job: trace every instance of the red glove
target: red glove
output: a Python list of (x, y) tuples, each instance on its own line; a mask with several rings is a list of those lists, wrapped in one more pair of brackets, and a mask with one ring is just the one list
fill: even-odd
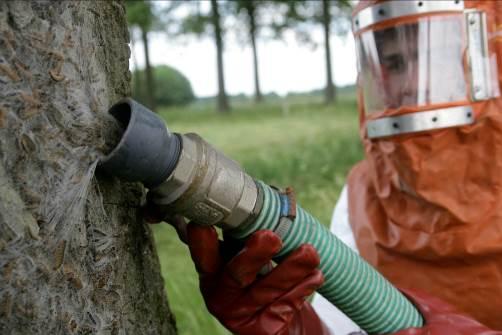
[(321, 335), (329, 333), (310, 305), (305, 299), (323, 283), (322, 273), (317, 268), (319, 264), (319, 256), (311, 245), (302, 245), (265, 276), (260, 275), (259, 271), (270, 262), (272, 258), (281, 248), (280, 238), (271, 231), (258, 231), (247, 240), (243, 249), (226, 263), (222, 259), (220, 245), (215, 228), (189, 224), (187, 228), (188, 245), (200, 279), (200, 288), (208, 309), (221, 323), (234, 333), (244, 335), (277, 334), (312, 334)]
[(409, 328), (392, 334), (394, 335), (501, 335), (502, 331), (495, 331), (490, 329), (469, 317), (459, 314), (449, 305), (437, 298), (419, 292), (407, 290), (401, 291), (412, 301), (419, 310), (424, 318), (425, 322), (424, 326), (420, 328)]

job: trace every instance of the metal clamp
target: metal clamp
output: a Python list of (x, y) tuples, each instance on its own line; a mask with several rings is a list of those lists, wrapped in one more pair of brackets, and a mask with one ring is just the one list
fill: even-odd
[(288, 187), (283, 191), (279, 190), (280, 206), (280, 211), (278, 223), (274, 230), (274, 234), (275, 233), (283, 240), (296, 218), (296, 198), (292, 187)]
[(378, 138), (388, 136), (445, 128), (472, 124), (474, 120), (471, 106), (461, 106), (414, 113), (391, 117), (386, 117), (374, 120), (367, 121), (367, 134), (368, 138)]

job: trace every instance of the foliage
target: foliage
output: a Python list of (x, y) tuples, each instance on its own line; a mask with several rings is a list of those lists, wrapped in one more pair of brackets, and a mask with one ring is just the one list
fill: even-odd
[(155, 17), (152, 10), (152, 3), (147, 0), (125, 0), (126, 8), (127, 20), (130, 26), (138, 26), (141, 30), (145, 31), (149, 31), (154, 23)]
[[(166, 121), (170, 129), (177, 132), (196, 132), (223, 152), (240, 163), (250, 175), (271, 184), (279, 186), (293, 186), (300, 204), (325, 224), (329, 223), (334, 204), (344, 183), (348, 172), (352, 165), (362, 158), (362, 150), (359, 139), (357, 111), (354, 92), (347, 96), (340, 94), (339, 101), (336, 105), (329, 107), (322, 105), (322, 97), (314, 97), (314, 102), (306, 102), (307, 98), (303, 97), (295, 103), (290, 101), (272, 104), (235, 106), (232, 114), (226, 115), (216, 114), (209, 108), (198, 110), (182, 108), (161, 109), (160, 114)], [(161, 224), (154, 227), (155, 239), (171, 307), (176, 317), (179, 335), (198, 334), (211, 334), (216, 335), (229, 334), (209, 313), (206, 309), (198, 288), (198, 280), (186, 246), (179, 241), (174, 230), (166, 224)], [(289, 111), (285, 113), (284, 104), (289, 104)]]
[(209, 27), (211, 23), (211, 18), (209, 14), (203, 14), (199, 12), (195, 14), (185, 17), (181, 25), (181, 29), (180, 34), (188, 34), (192, 33), (200, 37), (201, 36), (209, 32)]
[(192, 35), (198, 38), (201, 38), (207, 36), (213, 38), (212, 13), (208, 8), (201, 8), (201, 1), (187, 1), (182, 3), (186, 14), (183, 16), (178, 18), (176, 29), (173, 31), (175, 36), (179, 37), (184, 36), (184, 37)]
[[(316, 46), (319, 42), (312, 39), (311, 31), (314, 26), (319, 24), (323, 24), (323, 1), (295, 0), (296, 1), (282, 0), (274, 0), (278, 7), (281, 7), (281, 15), (277, 16), (275, 21), (270, 25), (275, 32), (280, 37), (285, 31), (290, 29), (295, 31), (298, 40), (308, 45)], [(332, 33), (341, 36), (346, 35), (350, 30), (350, 22), (351, 6), (349, 0), (344, 0), (332, 1), (328, 0), (329, 9), (331, 18), (331, 25)]]
[(252, 34), (255, 34), (256, 39), (260, 37), (262, 28), (266, 28), (270, 23), (269, 16), (275, 12), (274, 1), (256, 0), (235, 0), (227, 3), (227, 12), (235, 18), (235, 22), (231, 29), (237, 34), (238, 43), (246, 44), (251, 43)]
[(183, 3), (179, 1), (160, 2), (149, 0), (125, 0), (128, 25), (131, 27), (136, 27), (145, 32), (156, 31), (166, 33), (171, 36), (171, 30), (175, 29), (179, 22), (173, 14), (173, 13)]
[[(184, 105), (193, 101), (195, 97), (189, 80), (179, 71), (167, 65), (162, 65), (154, 67), (155, 88), (154, 93), (155, 105), (160, 106)], [(135, 76), (144, 77), (144, 70), (138, 70), (133, 73), (133, 96), (136, 99), (141, 102), (145, 101), (146, 97), (145, 87), (142, 85), (138, 86), (134, 84), (136, 83)]]

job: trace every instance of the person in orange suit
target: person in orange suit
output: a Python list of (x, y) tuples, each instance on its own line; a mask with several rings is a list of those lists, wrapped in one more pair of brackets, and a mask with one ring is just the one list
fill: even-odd
[[(360, 131), (366, 158), (352, 168), (338, 204), (337, 203), (331, 229), (396, 286), (406, 292), (425, 317), (425, 326), (421, 329), (403, 331), (398, 334), (502, 334), (502, 212), (502, 101), (499, 90), (502, 72), (502, 1), (360, 1), (354, 11), (352, 21), (358, 60), (358, 72)], [(314, 308), (335, 333), (342, 322), (331, 321), (336, 313), (320, 296), (314, 299)]]

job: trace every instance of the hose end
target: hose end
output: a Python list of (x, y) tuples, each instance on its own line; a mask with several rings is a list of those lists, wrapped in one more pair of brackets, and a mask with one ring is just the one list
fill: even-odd
[(168, 130), (163, 120), (154, 113), (142, 105), (130, 98), (125, 98), (116, 103), (109, 109), (109, 113), (115, 118), (123, 130), (122, 138), (113, 150), (99, 162), (99, 168), (112, 175), (128, 181), (141, 181), (148, 189), (157, 186), (167, 179), (176, 166), (181, 150), (181, 142), (179, 137)]

